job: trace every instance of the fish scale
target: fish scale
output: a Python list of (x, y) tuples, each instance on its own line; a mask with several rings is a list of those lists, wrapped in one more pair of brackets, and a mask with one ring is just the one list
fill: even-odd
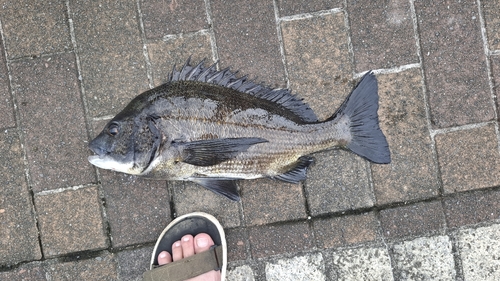
[(287, 89), (275, 89), (255, 83), (244, 76), (239, 78), (227, 68), (221, 71), (216, 71), (216, 65), (205, 67), (203, 61), (192, 67), (188, 61), (178, 72), (175, 67), (167, 82), (136, 97), (106, 125), (102, 132), (88, 145), (96, 155), (89, 156), (89, 161), (95, 166), (154, 179), (192, 181), (233, 200), (240, 200), (236, 181), (266, 177), (293, 183), (297, 183), (306, 179), (306, 171), (314, 159), (309, 154), (329, 149), (346, 149), (372, 162), (382, 164), (390, 162), (390, 151), (385, 137), (378, 124), (378, 87), (376, 78), (370, 71), (365, 75), (339, 108), (326, 120), (320, 122), (309, 106)]

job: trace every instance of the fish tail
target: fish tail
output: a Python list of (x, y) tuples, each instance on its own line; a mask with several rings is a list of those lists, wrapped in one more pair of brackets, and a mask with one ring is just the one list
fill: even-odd
[(349, 119), (350, 140), (346, 145), (347, 148), (358, 155), (372, 162), (382, 164), (386, 164), (391, 162), (391, 157), (389, 147), (386, 138), (381, 130), (379, 126), (379, 121), (377, 112), (378, 108), (378, 85), (376, 77), (372, 72), (368, 72), (363, 77), (354, 90), (350, 94), (338, 110), (330, 119), (335, 119), (346, 115)]

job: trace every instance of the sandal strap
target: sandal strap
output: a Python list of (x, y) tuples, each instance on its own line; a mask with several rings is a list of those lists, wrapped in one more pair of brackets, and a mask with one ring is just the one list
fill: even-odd
[(223, 250), (221, 245), (212, 247), (208, 251), (202, 252), (186, 258), (166, 264), (145, 272), (143, 275), (143, 281), (162, 281), (166, 280), (171, 281), (181, 281), (192, 278), (212, 270), (221, 270), (223, 259)]

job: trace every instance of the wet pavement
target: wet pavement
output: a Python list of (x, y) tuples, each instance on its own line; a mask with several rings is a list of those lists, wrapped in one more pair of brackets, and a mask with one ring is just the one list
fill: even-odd
[[(174, 217), (194, 211), (205, 211), (217, 217), (226, 229), (229, 254), (228, 280), (500, 280), (500, 142), (497, 95), (500, 78), (500, 2), (483, 0), (441, 1), (400, 0), (380, 1), (303, 1), (281, 0), (229, 1), (213, 0), (41, 1), (0, 1), (0, 280), (141, 280), (157, 236)], [(389, 141), (392, 157), (391, 165), (374, 165), (346, 151), (331, 151), (315, 154), (316, 161), (303, 184), (289, 184), (266, 179), (241, 182), (241, 202), (233, 202), (191, 183), (152, 181), (91, 167), (87, 145), (109, 119), (138, 94), (164, 82), (174, 64), (181, 65), (191, 55), (194, 62), (219, 60), (222, 68), (229, 66), (274, 87), (288, 87), (306, 100), (321, 119), (332, 114), (365, 71), (374, 70), (379, 82), (380, 124)]]

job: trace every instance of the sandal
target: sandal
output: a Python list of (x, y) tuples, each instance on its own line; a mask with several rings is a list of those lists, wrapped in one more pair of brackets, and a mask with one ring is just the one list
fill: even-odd
[[(180, 281), (195, 277), (212, 270), (220, 270), (221, 274), (221, 280), (225, 280), (227, 260), (227, 249), (224, 231), (217, 219), (211, 215), (201, 212), (195, 212), (178, 217), (172, 221), (163, 231), (160, 235), (154, 248), (150, 265), (150, 269), (143, 274), (143, 281), (157, 281), (161, 280), (176, 281)], [(180, 240), (184, 235), (191, 234), (193, 237), (200, 233), (207, 233), (214, 240), (214, 245), (207, 251), (195, 254), (189, 257), (160, 266), (158, 264), (158, 256), (160, 252), (167, 251), (172, 255), (171, 247), (174, 242)]]

